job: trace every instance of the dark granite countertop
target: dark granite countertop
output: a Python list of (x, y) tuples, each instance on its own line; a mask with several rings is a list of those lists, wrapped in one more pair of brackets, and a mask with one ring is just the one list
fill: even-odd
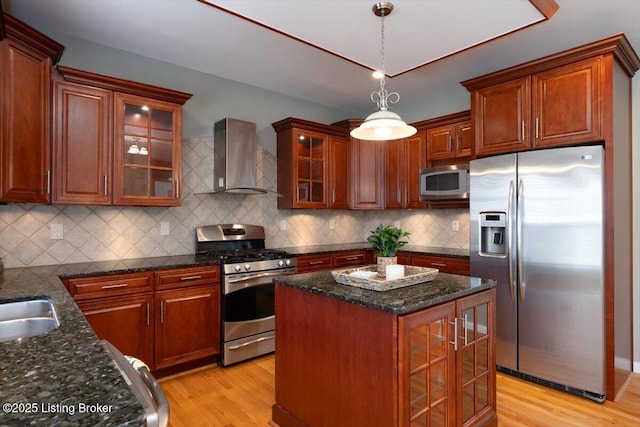
[[(75, 426), (98, 425), (120, 426), (141, 425), (144, 417), (143, 410), (63, 284), (60, 279), (95, 275), (116, 274), (217, 264), (215, 260), (207, 260), (194, 255), (173, 256), (6, 269), (0, 276), (0, 302), (9, 302), (33, 296), (45, 296), (53, 300), (61, 325), (49, 333), (16, 341), (0, 343), (0, 403), (9, 405), (0, 412), (0, 426), (27, 425), (54, 425)], [(396, 313), (406, 313), (490, 287), (486, 283), (463, 277), (440, 274), (431, 285), (416, 285), (410, 289), (385, 292), (383, 296), (370, 291), (339, 285), (333, 281), (330, 272), (286, 276), (288, 280), (295, 280), (294, 286), (353, 302)], [(368, 243), (344, 244), (283, 248), (295, 255), (365, 249), (371, 249)], [(402, 251), (432, 255), (468, 256), (468, 251), (455, 249), (407, 246)]]
[[(329, 253), (356, 250), (372, 250), (371, 245), (365, 241), (358, 243), (348, 243), (304, 246), (277, 248), (296, 255), (303, 255)], [(447, 256), (459, 258), (469, 258), (469, 249), (450, 248), (415, 245), (406, 245), (398, 252), (424, 255), (443, 256)]]
[(275, 281), (280, 284), (371, 308), (396, 314), (405, 314), (450, 301), (478, 292), (495, 287), (497, 283), (492, 280), (442, 273), (438, 273), (432, 281), (404, 287), (393, 290), (380, 292), (337, 283), (334, 279), (330, 271), (322, 271), (277, 277)]
[(0, 426), (37, 425), (86, 426), (90, 425), (133, 426), (143, 425), (144, 413), (142, 407), (101, 345), (93, 331), (62, 283), (59, 277), (79, 277), (89, 275), (131, 272), (153, 269), (163, 269), (207, 264), (192, 255), (131, 260), (84, 263), (37, 267), (5, 269), (0, 278), (0, 302), (14, 301), (37, 295), (49, 297), (54, 303), (61, 325), (55, 330), (40, 336), (0, 343), (0, 402), (4, 405), (0, 413)]

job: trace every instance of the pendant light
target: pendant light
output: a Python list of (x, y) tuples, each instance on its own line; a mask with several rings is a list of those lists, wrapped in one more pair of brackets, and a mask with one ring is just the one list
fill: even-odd
[(354, 138), (364, 140), (372, 140), (376, 141), (400, 139), (408, 137), (413, 135), (417, 132), (416, 128), (406, 124), (398, 114), (389, 111), (389, 104), (394, 104), (398, 102), (400, 98), (399, 94), (396, 92), (389, 93), (385, 88), (384, 35), (384, 18), (390, 14), (393, 9), (393, 4), (390, 2), (379, 2), (374, 5), (372, 9), (373, 13), (381, 18), (381, 70), (376, 71), (374, 75), (380, 77), (380, 91), (371, 93), (371, 99), (378, 107), (379, 110), (369, 115), (359, 127), (352, 130), (349, 134)]

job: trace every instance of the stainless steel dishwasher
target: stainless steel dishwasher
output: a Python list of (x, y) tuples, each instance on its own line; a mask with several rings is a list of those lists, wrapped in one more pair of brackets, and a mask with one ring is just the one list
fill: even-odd
[(169, 405), (165, 395), (156, 379), (153, 376), (147, 368), (136, 369), (128, 359), (114, 346), (109, 342), (105, 340), (101, 340), (101, 342), (123, 376), (145, 411), (145, 425), (148, 427), (164, 427), (168, 426), (169, 418)]

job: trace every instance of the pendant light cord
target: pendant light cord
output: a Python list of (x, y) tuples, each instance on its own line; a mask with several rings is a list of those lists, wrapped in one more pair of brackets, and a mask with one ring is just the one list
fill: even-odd
[(378, 106), (379, 110), (388, 111), (388, 103), (397, 103), (400, 98), (399, 94), (396, 92), (388, 93), (385, 87), (385, 79), (386, 75), (385, 64), (385, 37), (384, 28), (385, 14), (383, 9), (380, 14), (381, 20), (381, 69), (382, 75), (380, 79), (380, 91), (371, 93), (371, 100)]

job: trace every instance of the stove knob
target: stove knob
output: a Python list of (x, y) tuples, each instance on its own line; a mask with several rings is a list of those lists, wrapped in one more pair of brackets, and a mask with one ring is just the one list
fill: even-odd
[(251, 268), (250, 263), (249, 265), (248, 263), (244, 265), (244, 269), (247, 271), (249, 271)]
[(290, 259), (286, 259), (285, 262), (286, 265), (289, 266), (291, 265), (291, 261)]
[(235, 265), (234, 269), (236, 272), (240, 272), (242, 268), (241, 267), (240, 265)]
[(283, 260), (279, 260), (278, 262), (278, 266), (281, 267), (283, 267), (285, 263), (284, 262)]

